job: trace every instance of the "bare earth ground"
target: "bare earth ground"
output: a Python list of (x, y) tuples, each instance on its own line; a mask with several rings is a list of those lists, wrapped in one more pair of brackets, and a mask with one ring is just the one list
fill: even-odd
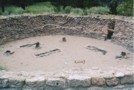
[[(90, 68), (95, 69), (99, 68), (101, 69), (118, 68), (122, 68), (128, 67), (133, 65), (133, 61), (132, 54), (127, 50), (120, 46), (114, 44), (109, 41), (102, 41), (94, 39), (82, 37), (74, 36), (53, 35), (55, 36), (49, 35), (51, 36), (42, 36), (34, 37), (17, 41), (12, 42), (8, 43), (5, 45), (0, 46), (0, 65), (5, 67), (10, 71), (48, 71), (46, 72), (61, 71), (75, 69), (88, 69)], [(47, 56), (41, 57), (35, 56), (35, 54), (46, 52), (54, 49), (59, 49), (62, 51), (53, 53)], [(101, 54), (103, 53), (92, 51), (94, 50), (88, 50), (86, 47), (90, 45), (90, 46), (94, 46), (96, 47), (107, 51), (106, 55)], [(125, 59), (116, 59), (114, 58), (122, 52), (123, 51), (130, 53), (129, 56), (131, 58)], [(34, 46), (30, 47), (26, 47), (20, 48), (21, 45), (30, 44), (37, 42), (37, 41), (41, 43), (41, 48), (39, 49), (35, 49)], [(4, 54), (4, 53), (6, 50), (10, 50), (15, 52), (14, 54), (9, 56), (5, 55)], [(62, 42), (62, 37), (66, 37), (67, 38), (67, 42)]]

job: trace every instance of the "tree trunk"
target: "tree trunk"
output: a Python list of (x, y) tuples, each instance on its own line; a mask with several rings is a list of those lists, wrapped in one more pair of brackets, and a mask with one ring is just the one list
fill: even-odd
[(24, 11), (25, 9), (25, 4), (22, 4), (21, 6)]
[(5, 8), (4, 5), (1, 5), (2, 12), (5, 12)]
[(116, 16), (117, 12), (118, 2), (115, 0), (113, 0), (110, 5), (110, 8), (111, 14), (115, 14)]
[(5, 12), (5, 2), (3, 1), (1, 1), (0, 4), (2, 11), (3, 12)]

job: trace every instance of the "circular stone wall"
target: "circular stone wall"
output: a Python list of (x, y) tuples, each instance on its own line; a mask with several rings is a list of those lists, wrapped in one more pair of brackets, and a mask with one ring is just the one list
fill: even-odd
[[(121, 88), (125, 88), (124, 84), (134, 84), (133, 77), (133, 56), (132, 58), (133, 52), (133, 45), (132, 41), (133, 33), (133, 29), (132, 27), (133, 23), (126, 21), (120, 20), (116, 20), (115, 32), (110, 41), (104, 41), (105, 32), (105, 26), (109, 20), (100, 18), (82, 17), (55, 16), (53, 15), (40, 15), (38, 16), (25, 16), (9, 18), (4, 19), (0, 19), (0, 44), (4, 44), (0, 46), (0, 54), (1, 60), (0, 65), (4, 65), (9, 68), (9, 71), (0, 71), (0, 88), (18, 89), (22, 89), (27, 90), (27, 89), (38, 90), (72, 90), (76, 89), (83, 90), (82, 88), (84, 88), (96, 90), (99, 86), (107, 88), (113, 86), (114, 89)], [(34, 42), (40, 42), (41, 48), (35, 49), (35, 45), (28, 46), (28, 47), (24, 45), (36, 43)], [(128, 58), (117, 58), (122, 51), (128, 53)], [(10, 50), (16, 52), (8, 56), (3, 53), (7, 50)], [(63, 43), (62, 38), (66, 37), (67, 41)], [(39, 37), (33, 37), (35, 36), (41, 36)], [(19, 40), (23, 38), (24, 40)], [(25, 39), (24, 38), (29, 38)]]

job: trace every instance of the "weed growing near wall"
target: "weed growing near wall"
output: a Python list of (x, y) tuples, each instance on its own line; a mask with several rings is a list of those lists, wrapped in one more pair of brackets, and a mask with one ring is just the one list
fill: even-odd
[(7, 68), (6, 67), (0, 66), (0, 71), (3, 70), (7, 70)]

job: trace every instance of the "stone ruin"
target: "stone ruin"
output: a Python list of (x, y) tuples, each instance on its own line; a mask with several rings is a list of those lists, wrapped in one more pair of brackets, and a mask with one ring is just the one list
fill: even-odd
[[(108, 23), (109, 19), (98, 18), (86, 17), (74, 17), (58, 15), (39, 15), (37, 16), (23, 16), (13, 17), (2, 19), (0, 19), (0, 44), (3, 44), (10, 41), (22, 39), (26, 38), (31, 37), (42, 35), (54, 35), (58, 34), (74, 35), (79, 35), (92, 38), (104, 40), (105, 33), (103, 31), (104, 26)], [(134, 34), (133, 28), (133, 24), (132, 22), (116, 19), (115, 20), (115, 31), (112, 37), (111, 41), (124, 47), (133, 52), (134, 51), (133, 44), (133, 32)]]
[[(92, 17), (74, 17), (63, 15), (39, 15), (37, 16), (22, 16), (6, 18), (4, 19), (0, 19), (0, 44), (4, 44), (11, 41), (18, 40), (31, 37), (45, 35), (76, 35), (81, 36), (98, 39), (103, 41), (106, 35), (103, 31), (103, 27), (108, 23), (109, 19), (98, 18)], [(78, 89), (81, 90), (94, 90), (98, 89), (93, 87), (95, 86), (100, 87), (105, 87), (118, 86), (128, 84), (134, 84), (134, 74), (131, 70), (126, 73), (122, 72), (112, 73), (107, 75), (95, 76), (89, 76), (77, 75), (74, 71), (74, 75), (70, 76), (67, 73), (66, 75), (62, 73), (55, 75), (49, 73), (49, 76), (44, 75), (46, 74), (39, 73), (17, 72), (19, 73), (1, 71), (0, 74), (0, 90), (3, 89), (16, 90), (74, 90), (73, 88), (85, 88), (83, 89)], [(129, 51), (134, 52), (133, 43), (133, 24), (132, 22), (116, 19), (115, 20), (115, 31), (112, 36), (111, 41), (111, 42), (122, 46), (129, 50)], [(43, 56), (47, 55), (53, 51), (48, 51), (48, 52), (37, 54), (37, 56)], [(98, 49), (105, 55), (106, 51)], [(29, 46), (29, 47), (33, 45), (34, 44), (29, 44), (31, 45), (20, 46), (22, 47)], [(88, 49), (91, 49), (91, 46), (88, 46)], [(57, 51), (61, 51), (58, 49), (54, 50)], [(37, 47), (39, 46), (36, 42)], [(95, 50), (99, 48), (94, 48)]]

